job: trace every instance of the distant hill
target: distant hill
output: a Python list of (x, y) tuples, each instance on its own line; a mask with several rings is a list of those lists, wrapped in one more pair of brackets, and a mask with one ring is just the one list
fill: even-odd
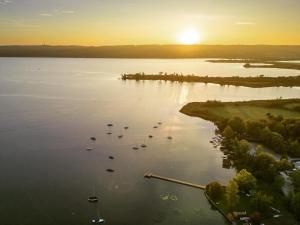
[(300, 60), (300, 45), (218, 45), (149, 45), (133, 45), (89, 47), (79, 46), (48, 46), (45, 45), (41, 46), (0, 46), (0, 57), (46, 57), (95, 58), (210, 58), (243, 59), (291, 60)]

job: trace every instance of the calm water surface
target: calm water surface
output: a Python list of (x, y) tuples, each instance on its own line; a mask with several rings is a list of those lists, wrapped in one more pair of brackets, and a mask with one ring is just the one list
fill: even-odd
[[(254, 89), (242, 87), (223, 87), (216, 85), (167, 83), (154, 81), (140, 82), (119, 80), (120, 73), (142, 71), (155, 73), (160, 71), (218, 75), (257, 75), (263, 73), (267, 75), (298, 75), (299, 71), (289, 70), (257, 69), (244, 69), (241, 64), (210, 64), (198, 59), (185, 60), (74, 59), (0, 58), (0, 206), (1, 224), (10, 225), (26, 224), (60, 225), (64, 224), (73, 225), (90, 224), (90, 220), (99, 214), (111, 225), (189, 224), (194, 225), (225, 224), (223, 218), (210, 207), (201, 190), (191, 188), (156, 180), (148, 180), (143, 178), (144, 173), (148, 171), (162, 175), (201, 184), (216, 180), (225, 183), (234, 176), (235, 171), (222, 168), (222, 153), (209, 143), (214, 134), (214, 124), (198, 118), (192, 118), (181, 114), (177, 111), (186, 103), (192, 101), (203, 101), (208, 99), (233, 100), (266, 99), (280, 97), (300, 97), (300, 88), (272, 88)], [(99, 204), (95, 205), (87, 202), (87, 198), (95, 193), (100, 197)], [(144, 143), (149, 147), (136, 151), (131, 148)], [(172, 200), (162, 200), (165, 195), (177, 196)], [(153, 128), (159, 120), (164, 123), (156, 129)], [(114, 173), (105, 172), (107, 168), (115, 169)], [(105, 125), (110, 122), (115, 125), (111, 129)], [(97, 138), (95, 143), (89, 140), (92, 135)], [(107, 159), (110, 155), (115, 156), (114, 160)], [(124, 130), (123, 126), (129, 126), (129, 130)], [(154, 135), (153, 139), (148, 138), (149, 134)], [(125, 135), (121, 140), (116, 136)], [(87, 152), (88, 147), (95, 149)], [(173, 140), (166, 139), (171, 135)]]

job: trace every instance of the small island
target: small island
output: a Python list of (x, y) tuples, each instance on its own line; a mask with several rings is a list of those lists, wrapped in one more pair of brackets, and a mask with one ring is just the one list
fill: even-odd
[(285, 87), (300, 87), (300, 76), (290, 76), (270, 77), (266, 77), (262, 75), (253, 77), (252, 76), (248, 77), (230, 76), (232, 77), (217, 77), (189, 75), (184, 75), (176, 73), (170, 74), (159, 72), (161, 73), (155, 74), (136, 73), (134, 74), (122, 74), (121, 76), (122, 80), (136, 80), (134, 81), (147, 80), (169, 81), (174, 82), (193, 82), (206, 83), (204, 84), (210, 83), (222, 85), (229, 85), (249, 87), (253, 88), (274, 87), (284, 86)]
[(235, 168), (238, 172), (237, 175), (225, 187), (215, 180), (206, 186), (206, 193), (209, 197), (216, 208), (225, 215), (228, 220), (243, 225), (243, 221), (250, 220), (252, 224), (297, 224), (296, 219), (300, 219), (300, 168), (294, 163), (300, 160), (300, 99), (275, 99), (273, 100), (262, 100), (231, 102), (221, 102), (217, 101), (197, 102), (188, 103), (179, 111), (187, 115), (201, 118), (212, 121), (217, 127), (216, 133), (218, 138), (213, 142), (219, 142), (220, 146), (220, 150), (224, 153), (223, 162), (223, 166)]

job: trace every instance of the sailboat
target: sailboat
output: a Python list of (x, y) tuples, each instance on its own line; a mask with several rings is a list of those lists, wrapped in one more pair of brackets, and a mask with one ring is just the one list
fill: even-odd
[(95, 190), (95, 186), (94, 189), (94, 194), (88, 198), (88, 201), (92, 203), (94, 203), (98, 202), (98, 197), (96, 195)]
[(95, 224), (98, 224), (105, 223), (105, 219), (100, 217), (99, 214), (99, 209), (97, 206), (97, 218), (93, 219), (92, 220), (91, 222)]
[(98, 224), (105, 223), (105, 220), (102, 218), (96, 218), (98, 219), (93, 219), (91, 222), (95, 224)]

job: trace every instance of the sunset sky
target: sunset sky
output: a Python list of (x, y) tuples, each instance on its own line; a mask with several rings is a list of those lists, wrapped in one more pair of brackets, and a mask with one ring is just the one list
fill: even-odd
[(111, 45), (144, 44), (300, 44), (300, 0), (175, 0), (0, 0), (0, 45), (17, 44), (79, 45)]

